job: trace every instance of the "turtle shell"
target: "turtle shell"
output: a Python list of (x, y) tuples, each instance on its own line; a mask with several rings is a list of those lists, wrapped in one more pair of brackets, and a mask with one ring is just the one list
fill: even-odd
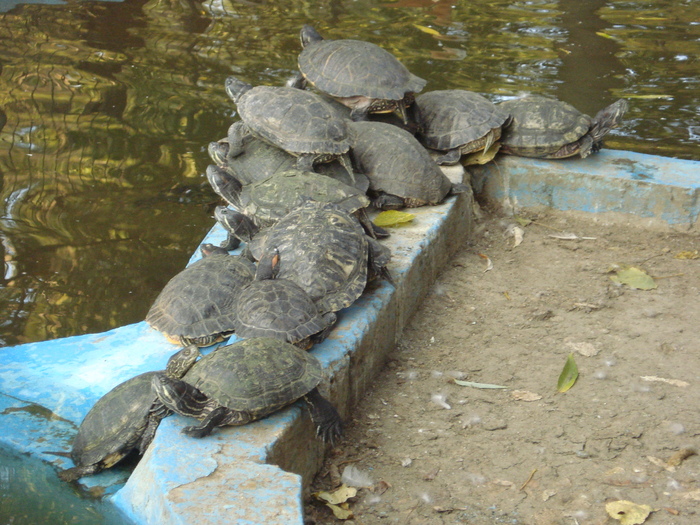
[(295, 169), (282, 172), (278, 172), (265, 180), (245, 186), (240, 194), (241, 211), (253, 219), (260, 228), (270, 226), (292, 210), (308, 200), (312, 200), (323, 203), (331, 202), (351, 213), (359, 209), (369, 206), (369, 200), (363, 192), (327, 176)]
[[(592, 120), (589, 116), (582, 113), (568, 103), (539, 95), (532, 95), (502, 102), (497, 106), (512, 116), (512, 123), (504, 130), (501, 140), (504, 151), (518, 155), (537, 157), (546, 157), (554, 154), (564, 146), (576, 142), (589, 132)], [(575, 149), (569, 154), (576, 154)]]
[(464, 90), (439, 90), (422, 94), (416, 97), (414, 105), (419, 114), (421, 131), (416, 135), (420, 142), (428, 148), (445, 151), (459, 147), (463, 155), (483, 148), (487, 141), (487, 136), (492, 133), (491, 142), (498, 140), (501, 134), (501, 126), (509, 119), (509, 114), (484, 97), (476, 93)]
[(349, 145), (345, 120), (339, 116), (333, 107), (317, 94), (302, 90), (288, 87), (257, 86), (250, 89), (238, 98), (237, 107), (240, 117), (254, 135), (294, 155), (306, 154), (341, 155), (348, 151)]
[(330, 324), (321, 317), (315, 304), (303, 289), (291, 281), (283, 279), (267, 279), (253, 282), (243, 289), (238, 298), (239, 306), (236, 310), (235, 332), (240, 338), (263, 337), (271, 337), (295, 344), (301, 343), (324, 330)]
[(272, 338), (251, 338), (218, 348), (201, 359), (190, 369), (183, 379), (220, 405), (233, 410), (248, 412), (254, 420), (264, 417), (304, 396), (317, 386), (323, 378), (321, 363), (309, 353), (291, 344)]
[(254, 257), (259, 260), (262, 254), (271, 252), (276, 248), (281, 256), (277, 278), (291, 280), (305, 290), (317, 305), (320, 313), (335, 312), (350, 305), (362, 294), (367, 282), (368, 258), (368, 240), (357, 218), (335, 205), (308, 201), (280, 219), (275, 225), (255, 236), (249, 246)]
[(395, 195), (404, 199), (406, 206), (410, 207), (439, 204), (451, 190), (452, 184), (418, 140), (408, 132), (395, 126), (378, 122), (351, 122), (348, 126), (352, 143), (351, 157), (357, 169), (369, 177), (371, 191)]
[(252, 281), (255, 275), (255, 267), (247, 258), (216, 253), (203, 258), (181, 271), (169, 281), (155, 300), (146, 317), (146, 322), (154, 328), (164, 333), (170, 340), (179, 344), (181, 338), (199, 345), (206, 346), (216, 341), (220, 336), (233, 331), (234, 313), (237, 295), (241, 288)]
[(408, 93), (421, 92), (427, 81), (412, 74), (395, 56), (373, 43), (349, 39), (333, 40), (325, 39), (308, 43), (301, 52), (298, 58), (298, 66), (304, 77), (319, 90), (332, 96), (341, 98), (360, 96), (373, 99), (402, 100)]

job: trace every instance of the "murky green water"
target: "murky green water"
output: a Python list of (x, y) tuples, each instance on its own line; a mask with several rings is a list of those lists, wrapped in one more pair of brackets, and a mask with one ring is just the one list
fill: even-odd
[(365, 0), (330, 1), (128, 0), (121, 2), (68, 2), (62, 5), (22, 4), (0, 14), (0, 168), (1, 186), (0, 245), (6, 268), (0, 286), (0, 346), (105, 330), (142, 319), (154, 298), (168, 279), (181, 269), (213, 222), (212, 209), (218, 200), (201, 175), (208, 163), (206, 143), (223, 137), (234, 113), (222, 87), (225, 77), (233, 73), (252, 83), (279, 84), (295, 70), (300, 25), (311, 22), (327, 38), (365, 38), (395, 53), (414, 73), (429, 80), (427, 89), (462, 88), (481, 92), (496, 100), (526, 92), (554, 95), (591, 114), (619, 97), (629, 97), (632, 106), (624, 125), (607, 139), (607, 147), (700, 160), (700, 2), (693, 0), (602, 1), (410, 0), (382, 3)]

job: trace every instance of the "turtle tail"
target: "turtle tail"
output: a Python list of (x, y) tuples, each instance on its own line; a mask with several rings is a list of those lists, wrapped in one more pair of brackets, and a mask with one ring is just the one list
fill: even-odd
[(316, 435), (325, 443), (330, 443), (332, 446), (343, 433), (343, 423), (341, 418), (334, 406), (319, 393), (316, 387), (303, 397), (308, 406), (312, 420), (316, 427)]
[(612, 129), (618, 126), (629, 107), (629, 103), (624, 99), (620, 99), (607, 107), (599, 111), (593, 119), (589, 135), (593, 139), (594, 147), (599, 144), (603, 137)]

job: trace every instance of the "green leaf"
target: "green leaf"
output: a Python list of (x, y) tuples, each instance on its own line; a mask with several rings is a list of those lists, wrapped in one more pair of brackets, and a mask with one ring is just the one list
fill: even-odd
[(395, 226), (402, 223), (406, 223), (411, 221), (416, 217), (413, 214), (396, 210), (387, 210), (378, 214), (374, 220), (374, 224), (381, 227), (388, 227)]
[(460, 386), (470, 387), (482, 389), (505, 389), (509, 387), (498, 385), (473, 382), (454, 379), (454, 383)]
[(616, 270), (615, 275), (610, 276), (610, 279), (620, 284), (625, 284), (632, 288), (643, 290), (649, 290), (657, 288), (657, 285), (652, 277), (642, 270), (633, 266), (625, 265), (620, 265), (620, 268)]
[(574, 359), (574, 355), (572, 352), (568, 357), (558, 380), (557, 386), (557, 390), (562, 393), (568, 391), (576, 382), (578, 375), (578, 368)]

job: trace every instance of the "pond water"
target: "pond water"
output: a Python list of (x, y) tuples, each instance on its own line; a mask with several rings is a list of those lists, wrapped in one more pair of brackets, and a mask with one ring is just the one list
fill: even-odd
[(557, 96), (590, 115), (622, 96), (632, 104), (622, 127), (607, 137), (606, 147), (700, 160), (700, 1), (540, 0), (404, 0), (382, 3), (360, 0), (331, 1), (127, 0), (120, 2), (74, 1), (22, 4), (13, 0), (0, 4), (0, 248), (5, 265), (0, 285), (0, 347), (100, 331), (142, 320), (159, 290), (183, 266), (213, 223), (212, 210), (219, 201), (202, 176), (208, 163), (207, 144), (224, 136), (236, 113), (223, 90), (224, 79), (232, 73), (253, 84), (280, 84), (295, 71), (299, 28), (310, 22), (327, 38), (355, 38), (375, 42), (398, 56), (411, 71), (429, 81), (425, 90), (459, 88), (480, 92), (495, 101), (530, 92)]

